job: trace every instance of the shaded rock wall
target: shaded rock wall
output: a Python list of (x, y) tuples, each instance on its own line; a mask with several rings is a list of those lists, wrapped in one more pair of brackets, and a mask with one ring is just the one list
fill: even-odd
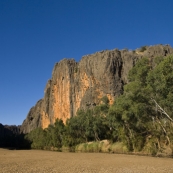
[[(0, 147), (6, 147), (7, 143), (7, 139), (8, 141), (12, 140), (9, 138), (14, 138), (16, 136), (20, 134), (20, 126), (10, 125), (12, 126), (6, 125), (2, 125), (0, 122)], [(14, 144), (9, 144), (12, 145)]]
[(2, 125), (0, 122), (0, 137), (4, 136), (3, 137), (6, 135), (15, 134), (16, 135), (20, 134), (20, 126), (12, 125)]
[(120, 50), (116, 49), (108, 51), (108, 50), (95, 53), (95, 54), (83, 56), (80, 62), (78, 63), (73, 59), (62, 59), (59, 63), (55, 64), (52, 75), (52, 79), (48, 81), (44, 93), (44, 98), (37, 102), (35, 106), (31, 108), (26, 119), (24, 121), (21, 128), (21, 132), (27, 133), (34, 129), (38, 127), (46, 128), (49, 124), (53, 124), (57, 118), (61, 119), (65, 122), (69, 118), (75, 116), (78, 109), (83, 109), (90, 108), (100, 103), (100, 99), (104, 96), (108, 97), (111, 104), (119, 95), (123, 93), (123, 86), (128, 82), (128, 78), (127, 78), (129, 70), (135, 65), (138, 60), (145, 56), (151, 59), (151, 63), (154, 57), (159, 56), (165, 56), (173, 53), (173, 49), (168, 45), (147, 46), (144, 50), (140, 49), (134, 50), (136, 51)]

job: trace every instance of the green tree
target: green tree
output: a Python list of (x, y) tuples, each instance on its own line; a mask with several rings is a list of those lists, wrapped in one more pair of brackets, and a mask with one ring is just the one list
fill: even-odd
[[(159, 59), (160, 61), (156, 64), (158, 64), (154, 69), (154, 70), (150, 72), (147, 78), (148, 86), (150, 87), (151, 93), (151, 97), (153, 101), (153, 106), (155, 109), (155, 115), (153, 118), (154, 122), (156, 125), (157, 129), (159, 129), (161, 133), (158, 133), (159, 138), (158, 141), (163, 140), (166, 136), (166, 140), (169, 145), (170, 145), (171, 141), (169, 140), (171, 139), (173, 134), (172, 133), (173, 126), (172, 125), (173, 119), (172, 121), (173, 115), (173, 56), (171, 55), (161, 60), (161, 58)], [(160, 139), (160, 136), (162, 136), (162, 139)], [(160, 145), (159, 143), (158, 146)]]
[(38, 128), (34, 130), (30, 132), (30, 133), (25, 136), (25, 139), (31, 142), (31, 148), (36, 149), (44, 149), (45, 145), (46, 145), (45, 142), (46, 142), (45, 139), (45, 134), (43, 129), (42, 128)]
[(138, 62), (134, 68), (129, 72), (129, 81), (130, 81), (124, 88), (124, 94), (117, 99), (116, 99), (114, 103), (111, 107), (109, 111), (109, 121), (110, 127), (112, 131), (112, 140), (114, 141), (116, 140), (124, 142), (127, 146), (129, 150), (141, 150), (143, 147), (145, 142), (146, 136), (147, 135), (149, 134), (149, 130), (146, 123), (152, 120), (151, 116), (152, 114), (150, 102), (150, 90), (148, 89), (147, 82), (147, 76), (150, 70), (149, 62), (148, 58), (143, 58), (142, 60)]

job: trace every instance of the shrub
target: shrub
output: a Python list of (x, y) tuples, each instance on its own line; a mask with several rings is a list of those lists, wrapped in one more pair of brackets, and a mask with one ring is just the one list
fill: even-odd
[(147, 46), (143, 46), (140, 48), (140, 52), (144, 52), (147, 48)]

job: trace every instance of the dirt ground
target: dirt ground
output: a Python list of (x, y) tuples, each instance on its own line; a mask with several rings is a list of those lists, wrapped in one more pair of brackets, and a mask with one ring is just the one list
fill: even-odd
[(158, 158), (143, 156), (126, 155), (116, 154), (92, 153), (68, 153), (47, 151), (33, 150), (14, 150), (0, 149), (0, 173), (173, 173), (173, 159), (169, 158)]

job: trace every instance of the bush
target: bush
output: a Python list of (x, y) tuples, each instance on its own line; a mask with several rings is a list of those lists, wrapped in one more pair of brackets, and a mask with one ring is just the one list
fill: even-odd
[(143, 46), (140, 48), (140, 52), (144, 52), (147, 48), (147, 46)]
[(116, 142), (118, 143), (114, 143), (111, 145), (109, 150), (111, 151), (109, 152), (116, 153), (127, 153), (128, 151), (127, 147), (121, 142)]

